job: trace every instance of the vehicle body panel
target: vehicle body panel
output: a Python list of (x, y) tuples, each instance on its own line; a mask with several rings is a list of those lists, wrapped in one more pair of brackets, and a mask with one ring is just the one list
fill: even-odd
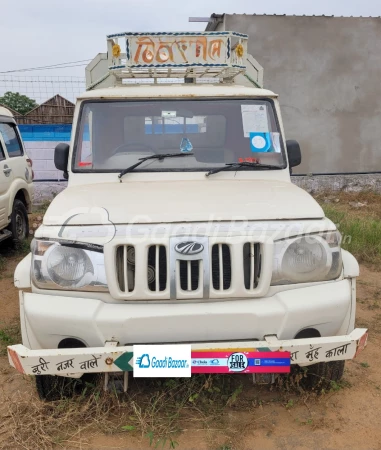
[(6, 141), (0, 131), (0, 230), (9, 224), (14, 200), (17, 194), (21, 192), (26, 203), (26, 207), (29, 213), (31, 211), (33, 190), (32, 177), (32, 171), (30, 166), (27, 162), (27, 156), (15, 121), (10, 111), (0, 106), (0, 123), (7, 127), (12, 127), (15, 131), (21, 151), (20, 156), (11, 156), (8, 150)]
[(153, 303), (107, 303), (91, 298), (69, 297), (62, 295), (22, 294), (23, 303), (22, 318), (26, 325), (26, 335), (22, 340), (30, 349), (47, 348), (56, 348), (63, 339), (70, 337), (77, 339), (91, 347), (100, 347), (107, 341), (118, 341), (120, 345), (148, 343), (172, 343), (254, 339), (261, 340), (267, 335), (277, 335), (279, 339), (293, 339), (302, 328), (314, 328), (323, 336), (334, 336), (351, 332), (349, 328), (352, 298), (351, 280), (344, 280), (311, 286), (292, 288), (286, 291), (279, 292), (270, 297), (253, 299), (236, 299), (232, 301), (175, 302)]
[[(193, 181), (159, 182), (128, 182), (129, 174), (125, 174), (126, 182), (104, 183), (101, 190), (98, 185), (87, 185), (80, 188), (70, 186), (59, 194), (44, 216), (44, 225), (60, 225), (70, 220), (70, 225), (96, 225), (101, 224), (94, 215), (84, 214), (86, 208), (105, 208), (109, 221), (115, 224), (123, 224), (149, 221), (155, 223), (190, 222), (212, 220), (226, 221), (233, 220), (282, 220), (322, 218), (324, 214), (320, 206), (305, 191), (290, 183), (277, 181), (259, 180), (220, 180), (217, 176)], [(293, 207), (290, 207), (289, 201), (292, 197)]]

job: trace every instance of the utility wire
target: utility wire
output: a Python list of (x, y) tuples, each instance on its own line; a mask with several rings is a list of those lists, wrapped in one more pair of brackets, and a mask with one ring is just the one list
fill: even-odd
[[(53, 67), (49, 67), (38, 69), (30, 69), (21, 71), (17, 71), (17, 72), (34, 71), (41, 70), (45, 70), (64, 69), (74, 67), (83, 66), (87, 65), (86, 63), (82, 63), (82, 64), (71, 65), (65, 66)], [(0, 72), (1, 73), (10, 73), (8, 72)]]
[(85, 63), (91, 60), (92, 59), (86, 59), (88, 60), (83, 60), (63, 63), (52, 65), (43, 66), (31, 68), (18, 69), (7, 71), (1, 71), (2, 74), (7, 73), (23, 72), (27, 71), (42, 70), (60, 68), (67, 68), (86, 65), (84, 64), (75, 64), (78, 63)]

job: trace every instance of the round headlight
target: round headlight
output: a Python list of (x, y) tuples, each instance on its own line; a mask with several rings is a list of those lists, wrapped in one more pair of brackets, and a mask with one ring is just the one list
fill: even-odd
[(55, 246), (49, 254), (47, 260), (47, 270), (50, 277), (56, 284), (64, 287), (77, 285), (85, 275), (87, 273), (94, 273), (94, 269), (90, 259), (84, 250), (76, 248), (57, 246)]
[(282, 263), (282, 270), (288, 280), (302, 281), (303, 279), (311, 281), (320, 277), (324, 273), (329, 271), (331, 264), (331, 255), (327, 248), (327, 244), (324, 240), (317, 236), (315, 237), (309, 236), (296, 239), (287, 248), (283, 256)]

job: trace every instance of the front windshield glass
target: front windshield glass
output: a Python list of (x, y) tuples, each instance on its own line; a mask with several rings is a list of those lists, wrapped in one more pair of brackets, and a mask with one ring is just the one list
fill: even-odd
[[(142, 158), (158, 154), (193, 153), (186, 158), (149, 159), (136, 168), (133, 172), (166, 171), (206, 171), (232, 163), (251, 162), (285, 167), (284, 151), (272, 101), (268, 100), (254, 100), (231, 99), (225, 100), (96, 101), (84, 103), (76, 139), (73, 172), (119, 172), (136, 163)], [(253, 167), (243, 167), (243, 170), (257, 170)]]

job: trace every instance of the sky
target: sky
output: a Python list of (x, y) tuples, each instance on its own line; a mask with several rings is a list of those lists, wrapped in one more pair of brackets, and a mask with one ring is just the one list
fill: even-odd
[(61, 69), (20, 72), (5, 74), (1, 72), (91, 59), (98, 53), (106, 51), (106, 34), (127, 31), (167, 31), (205, 30), (206, 23), (188, 23), (190, 16), (208, 17), (213, 13), (277, 14), (355, 16), (381, 16), (381, 0), (267, 0), (263, 2), (256, 2), (252, 0), (161, 0), (1, 0), (0, 29), (0, 94), (1, 96), (1, 80), (6, 76), (8, 80), (17, 76), (67, 76), (84, 77), (86, 63), (80, 61), (79, 66)]

